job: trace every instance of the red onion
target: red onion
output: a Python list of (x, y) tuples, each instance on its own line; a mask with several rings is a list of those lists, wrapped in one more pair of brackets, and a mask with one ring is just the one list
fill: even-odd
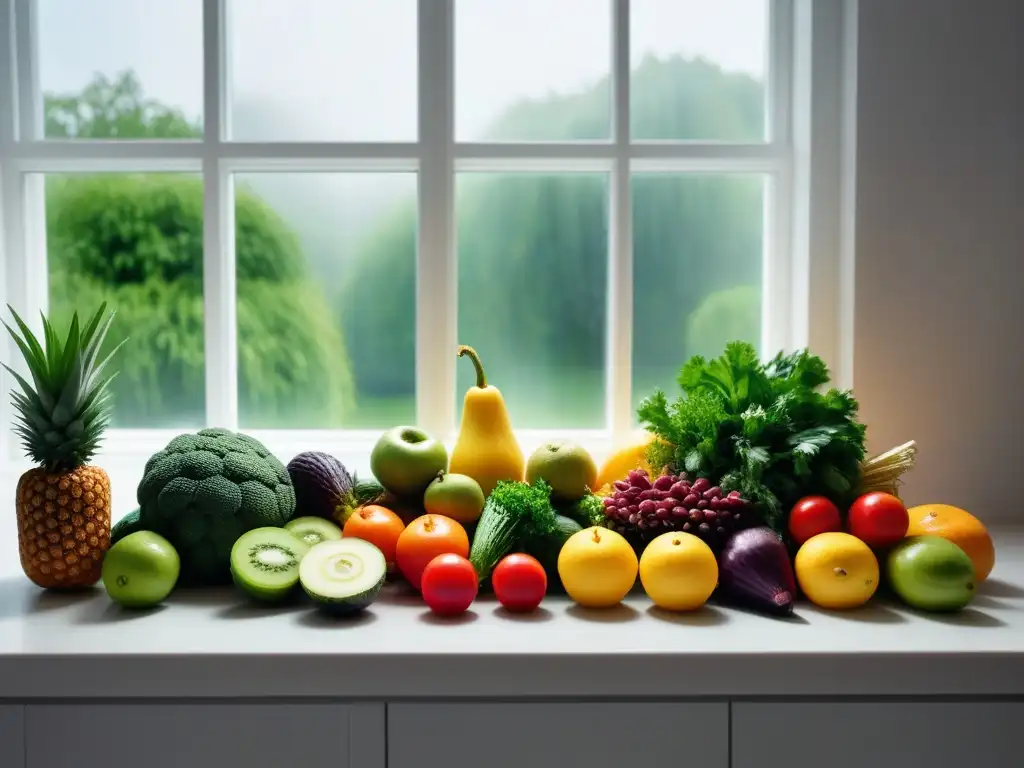
[(722, 595), (734, 603), (765, 613), (783, 615), (792, 614), (796, 583), (794, 573), (787, 549), (780, 537), (771, 529), (764, 526), (737, 531), (726, 543), (720, 557), (720, 575), (719, 582)]

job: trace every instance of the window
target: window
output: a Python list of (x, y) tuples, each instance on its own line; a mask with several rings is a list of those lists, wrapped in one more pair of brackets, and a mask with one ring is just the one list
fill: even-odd
[(475, 345), (523, 433), (558, 432), (603, 445), (636, 430), (636, 405), (656, 387), (672, 388), (680, 364), (691, 354), (716, 354), (728, 339), (747, 338), (769, 354), (838, 328), (830, 306), (839, 288), (809, 297), (837, 273), (838, 208), (812, 187), (840, 183), (825, 163), (810, 170), (840, 134), (819, 56), (838, 62), (837, 13), (803, 0), (85, 0), (0, 0), (0, 59), (12, 76), (0, 78), (0, 180), (5, 300), (31, 317), (44, 309), (60, 321), (105, 299), (119, 312), (114, 334), (132, 336), (119, 359), (115, 420), (105, 450), (133, 454), (149, 439), (158, 448), (173, 432), (212, 424), (245, 429), (286, 454), (292, 445), (364, 445), (388, 425), (415, 422), (438, 435), (453, 437), (471, 367), (455, 357), (457, 343)]

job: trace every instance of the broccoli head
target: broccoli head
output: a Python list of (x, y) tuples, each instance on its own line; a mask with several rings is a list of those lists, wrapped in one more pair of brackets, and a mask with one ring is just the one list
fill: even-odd
[(296, 505), (294, 490), (285, 466), (258, 441), (248, 436), (217, 428), (177, 436), (163, 449), (148, 459), (137, 493), (141, 528), (161, 534), (175, 546), (181, 559), (181, 584), (210, 585), (230, 582), (230, 552), (238, 536), (254, 528), (267, 526), (280, 527), (293, 517)]

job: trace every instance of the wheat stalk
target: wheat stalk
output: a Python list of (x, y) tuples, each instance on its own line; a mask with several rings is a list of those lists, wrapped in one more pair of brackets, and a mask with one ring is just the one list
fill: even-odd
[(898, 488), (902, 481), (902, 476), (914, 468), (916, 460), (917, 450), (916, 442), (911, 440), (866, 460), (862, 462), (859, 494), (875, 491), (885, 492), (898, 496)]

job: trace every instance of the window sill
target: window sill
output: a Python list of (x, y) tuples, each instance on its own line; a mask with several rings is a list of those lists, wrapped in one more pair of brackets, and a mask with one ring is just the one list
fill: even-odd
[[(103, 467), (111, 478), (113, 502), (113, 520), (117, 520), (136, 506), (135, 491), (146, 463), (153, 454), (164, 448), (174, 436), (192, 430), (183, 428), (168, 430), (110, 430), (93, 464)], [(302, 431), (276, 431), (244, 430), (248, 434), (259, 440), (285, 464), (300, 451), (321, 450), (336, 456), (351, 471), (362, 477), (370, 477), (369, 457), (373, 447), (383, 430), (351, 431), (316, 430)], [(615, 440), (608, 430), (520, 430), (515, 434), (526, 457), (546, 441), (563, 439), (577, 442), (588, 450), (599, 465), (617, 445), (643, 437), (643, 431), (638, 429), (625, 440)], [(12, 496), (19, 476), (33, 466), (13, 444), (10, 453), (12, 460), (6, 463), (0, 476), (0, 485)], [(457, 435), (453, 435), (443, 441), (450, 452), (454, 446)]]

